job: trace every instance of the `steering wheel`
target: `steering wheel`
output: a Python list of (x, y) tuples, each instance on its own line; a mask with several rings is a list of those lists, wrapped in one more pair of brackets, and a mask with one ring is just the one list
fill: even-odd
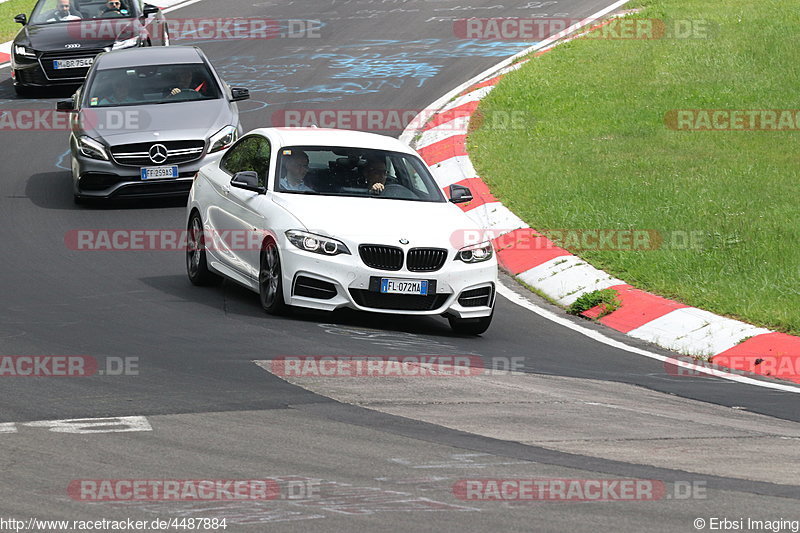
[(168, 99), (181, 100), (191, 100), (198, 99), (202, 97), (198, 92), (191, 89), (183, 89), (179, 92), (174, 94), (168, 94), (167, 97)]
[(385, 197), (404, 199), (419, 199), (419, 196), (413, 191), (398, 183), (387, 183), (381, 195)]
[(113, 10), (109, 10), (111, 11), (106, 11), (95, 16), (94, 19), (99, 19), (120, 18), (127, 16), (119, 11)]

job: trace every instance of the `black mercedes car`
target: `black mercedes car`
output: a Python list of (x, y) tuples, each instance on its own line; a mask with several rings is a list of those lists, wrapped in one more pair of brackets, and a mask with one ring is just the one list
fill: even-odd
[(27, 95), (31, 89), (58, 86), (78, 86), (82, 83), (95, 57), (101, 52), (128, 48), (169, 44), (168, 27), (165, 19), (159, 8), (139, 0), (39, 0), (28, 18), (25, 14), (18, 14), (13, 20), (23, 25), (12, 44), (12, 75), (16, 92), (21, 96)]

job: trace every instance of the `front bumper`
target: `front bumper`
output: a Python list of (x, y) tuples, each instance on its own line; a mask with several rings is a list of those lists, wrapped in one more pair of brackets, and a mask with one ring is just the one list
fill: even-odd
[(73, 193), (77, 198), (92, 199), (156, 197), (165, 196), (186, 196), (191, 188), (196, 173), (203, 166), (217, 160), (223, 155), (224, 151), (205, 155), (194, 161), (178, 164), (179, 178), (141, 180), (140, 167), (121, 165), (114, 161), (97, 160), (81, 155), (72, 140), (72, 157)]
[[(49, 61), (53, 59), (39, 55), (37, 58), (12, 55), (11, 71), (14, 85), (20, 87), (35, 89), (53, 87), (77, 87), (84, 83), (89, 68), (79, 68), (68, 71), (62, 76), (53, 76), (48, 74), (42, 65), (41, 61)], [(80, 54), (94, 56), (101, 51), (93, 51), (89, 54)], [(61, 55), (66, 57), (70, 57), (66, 53)]]
[[(409, 315), (450, 315), (460, 318), (478, 318), (491, 315), (494, 304), (497, 279), (497, 264), (494, 258), (483, 263), (468, 264), (452, 259), (453, 252), (440, 270), (433, 272), (410, 272), (404, 268), (398, 271), (389, 271), (374, 269), (363, 264), (358, 255), (342, 254), (330, 257), (299, 250), (287, 242), (281, 251), (284, 294), (285, 301), (294, 306), (330, 311), (345, 307), (362, 311)], [(381, 294), (375, 281), (381, 278), (422, 279), (436, 286), (429, 296), (418, 296)], [(469, 298), (477, 294), (483, 296), (477, 300)]]

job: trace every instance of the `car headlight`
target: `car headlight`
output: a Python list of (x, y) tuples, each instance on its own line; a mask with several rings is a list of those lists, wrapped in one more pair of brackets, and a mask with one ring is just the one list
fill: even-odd
[(299, 230), (288, 230), (286, 233), (287, 238), (293, 245), (303, 250), (330, 256), (341, 254), (351, 254), (345, 244), (335, 239)]
[(213, 153), (230, 147), (238, 138), (238, 129), (234, 126), (226, 126), (209, 138), (209, 153)]
[(477, 263), (487, 261), (493, 257), (493, 248), (490, 242), (481, 243), (472, 245), (461, 248), (456, 255), (456, 259), (468, 263)]
[(111, 50), (115, 50), (129, 48), (139, 46), (140, 41), (138, 36), (127, 39), (117, 41), (112, 45)]
[(81, 154), (92, 159), (109, 160), (105, 147), (97, 141), (87, 136), (82, 136), (77, 139), (78, 148)]
[(27, 47), (23, 45), (14, 45), (14, 51), (15, 55), (23, 57), (35, 58), (36, 54), (33, 49)]

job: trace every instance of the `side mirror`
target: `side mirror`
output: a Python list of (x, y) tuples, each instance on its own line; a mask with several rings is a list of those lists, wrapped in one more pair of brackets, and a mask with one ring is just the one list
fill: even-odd
[(74, 103), (72, 99), (67, 100), (63, 100), (57, 101), (56, 106), (56, 111), (67, 112), (71, 112), (75, 111)]
[(266, 191), (265, 187), (259, 186), (259, 181), (257, 172), (253, 171), (243, 171), (235, 174), (230, 183), (234, 187), (259, 193), (263, 195)]
[(160, 8), (151, 4), (145, 3), (143, 6), (143, 14), (146, 16), (153, 14), (156, 14), (160, 12)]
[(27, 24), (27, 18), (26, 14), (22, 13), (24, 14), (19, 14), (14, 17), (14, 21), (20, 24), (25, 25)]
[(468, 202), (473, 200), (473, 197), (469, 188), (454, 184), (449, 187), (450, 202), (455, 203), (463, 203)]
[(231, 101), (236, 102), (234, 101), (239, 101), (246, 100), (250, 98), (249, 89), (245, 88), (237, 87), (231, 87)]

